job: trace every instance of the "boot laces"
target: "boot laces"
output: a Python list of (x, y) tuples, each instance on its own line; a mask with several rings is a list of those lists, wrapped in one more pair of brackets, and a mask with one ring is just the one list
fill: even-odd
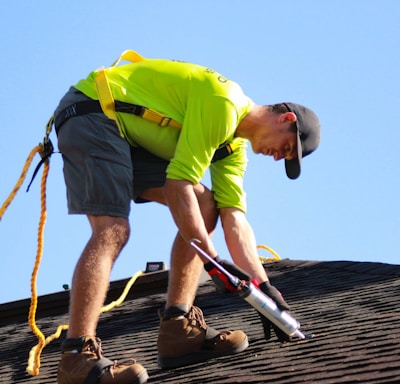
[(192, 307), (188, 314), (187, 318), (193, 322), (198, 323), (201, 328), (206, 329), (207, 329), (207, 326), (204, 318), (203, 313), (200, 308), (193, 306)]
[(97, 338), (91, 338), (86, 341), (83, 351), (88, 351), (96, 355), (98, 359), (103, 358), (103, 352), (100, 338), (96, 337)]
[[(104, 357), (102, 348), (101, 341), (100, 339), (96, 337), (97, 338), (92, 338), (88, 340), (87, 341), (87, 345), (85, 345), (85, 350), (90, 352), (96, 355), (97, 358), (99, 359)], [(113, 365), (109, 367), (109, 371), (110, 375), (114, 378), (114, 371), (119, 368), (132, 365), (136, 363), (136, 359), (126, 359), (120, 362), (117, 360), (113, 360)]]

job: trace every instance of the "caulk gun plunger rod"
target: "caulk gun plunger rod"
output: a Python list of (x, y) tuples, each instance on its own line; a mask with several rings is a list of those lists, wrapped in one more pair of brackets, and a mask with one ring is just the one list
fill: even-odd
[(201, 241), (197, 239), (191, 239), (190, 241), (190, 245), (201, 255), (209, 261), (221, 272), (228, 278), (230, 282), (233, 286), (238, 287), (242, 284), (241, 283), (240, 279), (236, 276), (235, 276), (228, 271), (221, 265), (215, 261), (212, 257), (200, 248), (197, 244), (201, 244)]

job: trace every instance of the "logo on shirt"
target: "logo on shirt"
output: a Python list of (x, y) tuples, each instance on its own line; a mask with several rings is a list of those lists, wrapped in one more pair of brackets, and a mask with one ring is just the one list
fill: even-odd
[(225, 83), (229, 80), (228, 79), (217, 73), (213, 69), (209, 68), (207, 68), (206, 67), (205, 72), (211, 74), (216, 74), (217, 76), (218, 81), (222, 82), (220, 83)]

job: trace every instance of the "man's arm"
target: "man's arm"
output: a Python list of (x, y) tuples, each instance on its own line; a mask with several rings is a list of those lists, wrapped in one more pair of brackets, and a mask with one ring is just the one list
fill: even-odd
[(245, 271), (254, 279), (259, 283), (268, 281), (267, 275), (262, 265), (259, 260), (256, 241), (254, 233), (245, 215), (241, 210), (234, 208), (221, 208), (220, 213), (221, 221), (224, 232), (226, 243), (231, 256), (235, 264), (236, 264)]
[[(203, 213), (205, 218), (210, 218), (210, 223), (205, 223), (194, 189), (194, 185), (190, 181), (167, 179), (164, 188), (165, 198), (174, 220), (184, 240), (188, 242), (193, 238), (199, 239), (202, 243), (201, 247), (204, 251), (213, 256), (218, 255), (212, 243), (208, 234), (207, 228), (216, 224), (211, 221), (215, 220), (214, 215), (207, 215), (204, 211)], [(214, 205), (208, 209), (215, 209)], [(203, 206), (203, 210), (208, 208)]]
[[(269, 283), (267, 275), (258, 257), (256, 242), (253, 231), (245, 216), (244, 212), (235, 208), (220, 208), (220, 215), (227, 245), (231, 256), (235, 264), (250, 275), (252, 280), (256, 280), (259, 289), (272, 299), (281, 310), (289, 310), (289, 307), (278, 290)], [(283, 331), (262, 314), (258, 311), (262, 324), (265, 338), (270, 340), (272, 330), (274, 330), (280, 342), (290, 341), (290, 337)], [(212, 276), (218, 287), (218, 279)], [(224, 288), (230, 288), (226, 283)]]

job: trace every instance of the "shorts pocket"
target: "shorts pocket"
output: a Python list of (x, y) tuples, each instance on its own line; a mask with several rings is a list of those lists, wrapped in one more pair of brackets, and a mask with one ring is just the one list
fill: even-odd
[(124, 157), (118, 154), (114, 155), (93, 153), (86, 159), (86, 163), (85, 200), (85, 205), (100, 207), (100, 206), (114, 208), (119, 210), (130, 206), (130, 202), (132, 198), (132, 166), (129, 158), (124, 163)]

